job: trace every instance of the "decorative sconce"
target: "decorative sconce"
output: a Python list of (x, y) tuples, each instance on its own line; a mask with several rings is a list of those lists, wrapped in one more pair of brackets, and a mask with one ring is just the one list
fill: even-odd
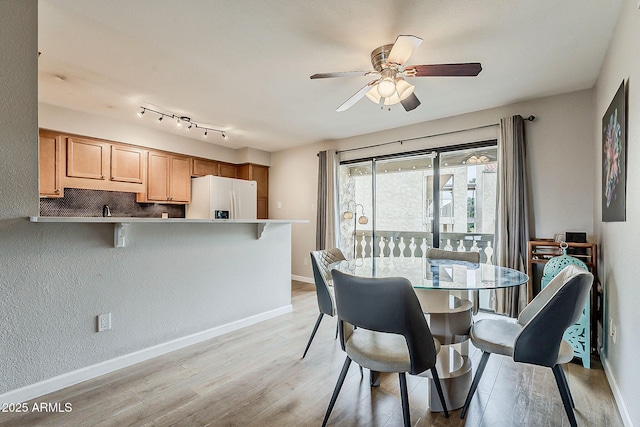
[[(368, 218), (365, 213), (364, 206), (361, 204), (357, 204), (352, 200), (348, 202), (347, 207), (348, 210), (343, 213), (343, 218), (346, 220), (354, 219), (354, 248), (353, 252), (354, 260), (356, 257), (357, 235), (357, 223), (364, 225), (368, 223)], [(362, 207), (361, 216), (357, 217), (357, 211), (358, 207)], [(354, 208), (352, 212), (350, 209), (350, 205), (354, 203)]]

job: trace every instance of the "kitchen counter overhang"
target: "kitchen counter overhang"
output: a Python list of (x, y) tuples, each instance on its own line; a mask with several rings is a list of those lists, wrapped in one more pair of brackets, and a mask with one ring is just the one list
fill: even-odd
[(270, 224), (280, 224), (309, 223), (309, 220), (291, 220), (269, 219), (197, 219), (175, 218), (152, 218), (130, 217), (59, 217), (33, 216), (28, 219), (35, 223), (105, 223), (114, 225), (114, 247), (119, 248), (126, 246), (126, 236), (128, 227), (132, 224), (141, 223), (195, 223), (204, 224), (208, 223), (215, 224), (256, 224), (256, 238), (260, 240)]

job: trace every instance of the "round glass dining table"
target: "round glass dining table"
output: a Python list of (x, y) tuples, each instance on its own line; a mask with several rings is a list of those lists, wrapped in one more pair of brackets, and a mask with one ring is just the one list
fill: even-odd
[(486, 264), (447, 260), (427, 260), (423, 258), (399, 258), (376, 257), (341, 261), (330, 265), (329, 269), (336, 269), (345, 273), (363, 277), (406, 277), (415, 289), (450, 290), (468, 291), (475, 290), (505, 288), (518, 286), (528, 282), (529, 278), (526, 274), (510, 268)]
[[(472, 379), (472, 365), (469, 356), (469, 333), (473, 320), (472, 315), (474, 304), (470, 299), (477, 301), (477, 291), (514, 287), (527, 283), (529, 278), (526, 274), (513, 269), (487, 264), (448, 260), (428, 260), (424, 258), (399, 258), (376, 257), (341, 261), (328, 266), (330, 270), (336, 269), (347, 274), (364, 277), (404, 277), (410, 281), (426, 315), (433, 335), (442, 345), (438, 357), (437, 367), (448, 409), (456, 409), (462, 407)], [(432, 378), (426, 373), (430, 386), (429, 406), (431, 411), (438, 412), (443, 410), (435, 389)], [(375, 384), (378, 373), (372, 372), (372, 384)]]

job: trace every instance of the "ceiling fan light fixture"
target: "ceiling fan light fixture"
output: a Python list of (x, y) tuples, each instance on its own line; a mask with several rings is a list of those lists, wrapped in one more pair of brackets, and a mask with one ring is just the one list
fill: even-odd
[(400, 100), (404, 100), (410, 96), (415, 91), (415, 86), (409, 83), (403, 78), (398, 78), (396, 82), (396, 90)]
[(384, 101), (384, 105), (387, 106), (389, 106), (397, 104), (401, 102), (401, 100), (396, 91), (394, 94), (389, 97), (385, 97)]
[(370, 90), (366, 93), (367, 98), (376, 104), (379, 104), (382, 97), (380, 95), (378, 91), (377, 84), (373, 86), (372, 86)]
[(387, 98), (393, 95), (396, 91), (396, 87), (393, 70), (386, 69), (381, 72), (381, 79), (377, 85), (377, 91), (381, 97)]

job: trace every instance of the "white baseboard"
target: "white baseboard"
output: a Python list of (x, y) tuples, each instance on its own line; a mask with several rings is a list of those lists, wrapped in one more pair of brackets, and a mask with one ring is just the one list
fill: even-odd
[(607, 359), (603, 355), (600, 351), (600, 359), (602, 364), (609, 384), (625, 427), (632, 427), (634, 426), (626, 405), (621, 394), (620, 390), (618, 386), (615, 378), (609, 366)]
[(203, 331), (118, 357), (73, 371), (36, 383), (0, 395), (0, 405), (11, 403), (21, 403), (70, 386), (135, 364), (224, 334), (288, 313), (292, 312), (293, 308), (290, 304), (285, 306)]
[(291, 278), (293, 280), (299, 281), (307, 283), (311, 283), (311, 284), (315, 283), (313, 278), (306, 277), (304, 276), (292, 275)]

